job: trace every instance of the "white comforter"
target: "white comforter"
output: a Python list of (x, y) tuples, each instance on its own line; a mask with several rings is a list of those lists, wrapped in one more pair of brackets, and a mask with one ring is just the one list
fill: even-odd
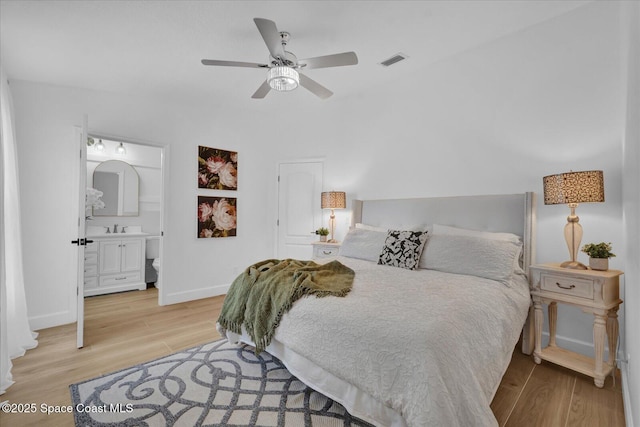
[(361, 390), (400, 414), (408, 426), (491, 426), (498, 424), (489, 406), (507, 366), (527, 315), (530, 299), (526, 277), (517, 274), (509, 284), (476, 277), (425, 270), (412, 271), (375, 264), (371, 262), (342, 257), (338, 259), (356, 272), (353, 288), (347, 297), (305, 298), (299, 300), (283, 318), (273, 339), (328, 372)]

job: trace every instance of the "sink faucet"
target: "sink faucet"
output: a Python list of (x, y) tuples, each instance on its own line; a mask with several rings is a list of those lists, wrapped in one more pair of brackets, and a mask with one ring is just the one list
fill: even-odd
[(119, 225), (115, 224), (113, 228), (113, 233), (117, 233), (118, 232), (117, 230), (117, 226)]

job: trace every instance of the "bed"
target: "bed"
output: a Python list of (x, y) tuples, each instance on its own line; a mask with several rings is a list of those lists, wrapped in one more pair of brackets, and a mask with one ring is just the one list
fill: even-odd
[[(531, 352), (530, 297), (526, 272), (533, 259), (534, 193), (523, 194), (391, 200), (354, 201), (351, 230), (345, 239), (338, 260), (356, 272), (352, 290), (346, 297), (302, 298), (284, 315), (266, 351), (277, 357), (304, 383), (344, 405), (351, 414), (378, 426), (487, 426), (498, 425), (489, 405), (509, 364), (514, 347), (522, 334), (523, 352)], [(426, 231), (426, 241), (412, 269), (378, 264), (380, 238), (389, 243), (387, 229), (404, 231), (415, 237)], [(244, 329), (238, 334), (220, 329), (230, 342), (253, 343)]]

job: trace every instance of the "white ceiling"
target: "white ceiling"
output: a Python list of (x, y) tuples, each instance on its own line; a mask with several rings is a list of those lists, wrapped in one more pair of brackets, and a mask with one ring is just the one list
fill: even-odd
[[(229, 105), (272, 102), (273, 98), (285, 96), (305, 102), (323, 102), (353, 95), (391, 80), (408, 76), (439, 60), (575, 9), (589, 1), (233, 1), (24, 1), (0, 0), (0, 53), (3, 67), (9, 78), (152, 97), (175, 102), (223, 102)], [(268, 51), (253, 21), (254, 16), (274, 20), (280, 31), (289, 31), (293, 37), (287, 48), (301, 59), (354, 50), (360, 61), (357, 66), (310, 70), (306, 74), (336, 93), (327, 101), (322, 101), (301, 88), (294, 93), (270, 93), (265, 100), (251, 100), (251, 96), (266, 77), (266, 70), (245, 68), (205, 67), (199, 61), (204, 58), (265, 63), (268, 58)], [(410, 58), (387, 69), (377, 63), (399, 52)]]

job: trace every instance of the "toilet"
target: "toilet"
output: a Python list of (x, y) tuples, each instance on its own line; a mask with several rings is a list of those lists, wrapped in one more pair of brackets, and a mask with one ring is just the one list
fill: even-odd
[[(146, 250), (147, 268), (145, 281), (148, 283), (155, 283), (155, 286), (158, 287), (158, 279), (160, 263), (160, 255), (159, 250), (160, 236), (146, 236)], [(148, 269), (150, 263), (153, 269)]]

